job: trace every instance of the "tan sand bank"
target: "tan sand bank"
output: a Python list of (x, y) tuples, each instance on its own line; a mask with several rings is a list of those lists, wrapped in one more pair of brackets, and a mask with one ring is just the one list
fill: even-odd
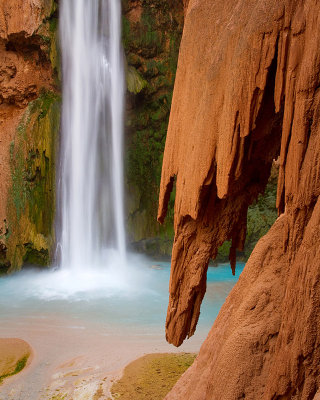
[(14, 338), (0, 338), (0, 385), (4, 379), (8, 377), (16, 374), (23, 370), (29, 361), (32, 354), (32, 350), (28, 343), (23, 340)]
[(196, 356), (194, 353), (180, 353), (176, 354), (166, 353), (164, 354), (148, 354), (130, 363), (124, 370), (122, 378), (112, 386), (111, 391), (113, 399), (128, 400), (163, 400), (166, 395), (185, 371), (191, 366)]
[[(146, 333), (142, 331), (116, 332), (111, 328), (98, 326), (93, 326), (87, 321), (80, 319), (73, 321), (59, 317), (55, 318), (49, 315), (46, 319), (38, 317), (33, 319), (31, 325), (28, 318), (24, 320), (10, 319), (1, 326), (1, 334), (5, 337), (17, 337), (21, 335), (31, 346), (33, 350), (32, 365), (21, 373), (11, 379), (6, 379), (0, 389), (0, 400), (16, 400), (20, 398), (24, 400), (49, 400), (62, 398), (66, 400), (107, 400), (110, 396), (110, 389), (113, 383), (120, 379), (126, 366), (133, 361), (147, 354), (164, 353), (173, 352), (178, 353), (178, 349), (173, 348), (165, 340), (163, 332)], [(179, 352), (194, 353), (199, 351), (201, 343), (204, 339), (205, 332), (200, 332), (182, 345)], [(20, 323), (25, 320), (25, 324)]]

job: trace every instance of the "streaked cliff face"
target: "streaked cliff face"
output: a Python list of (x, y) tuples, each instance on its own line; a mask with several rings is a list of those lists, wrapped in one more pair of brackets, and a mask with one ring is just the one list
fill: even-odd
[(126, 56), (127, 66), (127, 87), (126, 136), (127, 140), (126, 155), (127, 207), (128, 221), (127, 225), (129, 241), (135, 244), (138, 250), (157, 255), (164, 254), (170, 255), (173, 238), (173, 203), (170, 208), (170, 216), (164, 226), (160, 226), (156, 221), (157, 207), (161, 170), (161, 165), (167, 129), (180, 42), (184, 18), (182, 1), (164, 0), (129, 0), (124, 2), (123, 13), (123, 44)]
[(193, 334), (198, 320), (201, 302), (206, 289), (206, 275), (209, 259), (215, 257), (219, 246), (226, 240), (233, 240), (229, 258), (234, 269), (236, 249), (241, 249), (245, 240), (247, 208), (265, 187), (273, 159), (279, 157), (280, 166), (277, 203), (280, 216), (271, 230), (257, 245), (238, 283), (225, 304), (196, 362), (167, 399), (292, 398), (310, 399), (318, 389), (319, 369), (318, 334), (313, 327), (319, 326), (319, 253), (315, 238), (319, 238), (320, 148), (319, 122), (320, 40), (320, 7), (317, 1), (217, 1), (191, 0), (188, 7), (180, 52), (172, 106), (163, 164), (158, 219), (164, 221), (173, 180), (176, 179), (175, 230), (167, 323), (167, 340), (179, 346), (185, 338)]
[[(34, 258), (39, 256), (42, 263), (47, 263), (52, 242), (53, 228), (53, 217), (47, 214), (54, 212), (54, 144), (59, 122), (59, 106), (54, 112), (51, 106), (56, 99), (59, 65), (56, 44), (57, 20), (55, 1), (40, 1), (18, 0), (12, 1), (0, 0), (0, 7), (0, 138), (0, 264), (3, 270), (19, 268), (24, 260), (28, 262), (28, 254), (32, 253)], [(48, 207), (45, 211), (44, 204)]]

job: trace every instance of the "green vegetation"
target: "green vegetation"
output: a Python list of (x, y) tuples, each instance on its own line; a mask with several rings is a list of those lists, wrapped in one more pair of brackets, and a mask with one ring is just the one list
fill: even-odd
[(25, 368), (27, 361), (28, 361), (29, 355), (26, 355), (18, 361), (15, 367), (14, 371), (7, 373), (1, 376), (0, 377), (0, 384), (2, 383), (4, 379), (19, 373), (20, 372)]
[(147, 86), (147, 82), (143, 79), (140, 73), (132, 66), (128, 66), (126, 74), (127, 87), (129, 92), (134, 94), (138, 94), (139, 93)]
[(248, 259), (255, 246), (259, 239), (267, 233), (275, 221), (278, 215), (276, 207), (277, 178), (277, 175), (271, 177), (268, 183), (264, 194), (259, 196), (256, 202), (249, 207), (247, 221), (247, 233), (244, 251), (244, 255), (245, 259)]
[(167, 219), (164, 226), (160, 226), (156, 220), (159, 189), (163, 154), (169, 117), (179, 48), (183, 23), (183, 10), (182, 3), (172, 5), (171, 1), (143, 0), (142, 5), (142, 12), (139, 19), (130, 20), (126, 2), (123, 1), (124, 14), (123, 21), (123, 39), (128, 65), (127, 71), (128, 97), (127, 125), (126, 174), (128, 198), (128, 229), (132, 242), (139, 242), (138, 248), (151, 254), (168, 253), (173, 239), (173, 215), (174, 193), (171, 200)]
[(39, 27), (36, 33), (41, 39), (43, 43), (43, 50), (46, 57), (51, 64), (54, 77), (57, 88), (61, 87), (60, 86), (61, 78), (61, 57), (59, 48), (58, 31), (58, 0), (43, 0), (44, 12), (46, 16), (42, 23)]
[(63, 400), (67, 399), (67, 394), (58, 394), (60, 393), (56, 394), (49, 398), (51, 399), (48, 400)]
[[(23, 263), (30, 264), (48, 265), (50, 261), (51, 251), (53, 240), (53, 223), (55, 204), (55, 170), (56, 144), (60, 121), (60, 96), (55, 93), (59, 91), (61, 74), (58, 44), (58, 0), (42, 0), (44, 17), (39, 27), (30, 39), (30, 46), (39, 53), (39, 60), (45, 64), (50, 62), (56, 86), (52, 91), (43, 90), (37, 99), (29, 103), (21, 119), (15, 135), (9, 149), (10, 158), (11, 180), (7, 204), (7, 215), (6, 226), (0, 233), (0, 274), (20, 268)], [(27, 43), (24, 52), (24, 57), (31, 57)]]
[(51, 247), (53, 240), (53, 227), (55, 203), (55, 165), (56, 143), (60, 121), (60, 97), (52, 92), (43, 91), (38, 99), (30, 103), (18, 127), (15, 139), (10, 146), (10, 162), (12, 181), (9, 197), (8, 206), (9, 225), (7, 230), (5, 243), (7, 248), (6, 255), (12, 270), (21, 267), (22, 263), (45, 265), (49, 265)]
[(27, 362), (29, 356), (26, 356), (24, 357), (17, 362), (15, 370), (13, 374), (16, 374), (23, 370)]
[(40, 250), (33, 248), (33, 244), (31, 243), (28, 243), (24, 244), (25, 253), (23, 257), (23, 264), (25, 265), (40, 266), (44, 266), (49, 264), (50, 263), (49, 256), (49, 249), (47, 248), (40, 248)]
[(180, 377), (192, 364), (196, 356), (195, 354), (181, 353), (183, 354), (149, 354), (135, 361), (127, 366), (124, 371), (123, 377), (116, 383), (112, 386), (111, 391), (113, 399), (126, 400), (162, 400), (171, 389)]
[[(264, 194), (259, 195), (258, 199), (249, 207), (247, 218), (247, 231), (246, 240), (243, 252), (238, 252), (238, 259), (245, 262), (249, 257), (259, 239), (267, 233), (275, 221), (278, 216), (276, 206), (277, 179), (278, 175), (277, 168), (273, 167), (271, 176), (265, 190)], [(227, 241), (220, 247), (216, 261), (219, 262), (228, 262), (229, 252), (231, 246), (231, 242)]]

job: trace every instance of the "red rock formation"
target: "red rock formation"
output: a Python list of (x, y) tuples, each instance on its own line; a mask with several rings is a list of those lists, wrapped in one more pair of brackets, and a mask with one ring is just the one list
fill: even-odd
[(44, 22), (51, 8), (45, 5), (43, 0), (14, 0), (10, 1), (4, 0), (0, 0), (0, 103), (2, 110), (6, 106), (16, 106), (23, 109), (29, 102), (37, 97), (39, 92), (39, 88), (44, 86), (49, 87), (52, 83), (52, 74), (47, 45), (43, 39), (45, 26)]
[(185, 15), (188, 7), (189, 1), (189, 0), (183, 0), (184, 9)]
[(46, 36), (48, 36), (46, 20), (52, 11), (54, 1), (34, 0), (0, 0), (0, 253), (5, 246), (2, 242), (8, 226), (7, 204), (9, 186), (11, 182), (10, 159), (10, 144), (15, 139), (16, 131), (22, 116), (28, 104), (38, 97), (41, 89), (51, 89), (53, 85), (53, 73), (49, 57), (50, 51)]
[(235, 266), (235, 249), (242, 247), (245, 236), (247, 207), (263, 191), (269, 175), (272, 159), (280, 155), (280, 171), (278, 187), (278, 206), (280, 216), (268, 234), (259, 242), (237, 284), (224, 305), (195, 363), (180, 380), (167, 399), (312, 399), (320, 387), (320, 346), (318, 333), (320, 325), (320, 253), (318, 244), (320, 237), (320, 132), (319, 128), (320, 106), (320, 3), (315, 0), (245, 0), (217, 1), (190, 0), (185, 23), (163, 165), (158, 221), (163, 222), (173, 182), (176, 176), (175, 232), (167, 323), (167, 340), (179, 346), (185, 337), (194, 334), (206, 285), (206, 275), (209, 259), (215, 257), (218, 248), (226, 239), (232, 239), (231, 264)]

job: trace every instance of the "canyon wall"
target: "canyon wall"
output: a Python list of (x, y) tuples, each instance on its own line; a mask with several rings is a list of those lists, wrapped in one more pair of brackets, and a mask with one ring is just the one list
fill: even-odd
[(0, 0), (0, 145), (0, 272), (17, 269), (24, 263), (47, 265), (50, 261), (52, 245), (54, 236), (53, 223), (55, 204), (55, 158), (56, 138), (59, 128), (59, 59), (57, 49), (57, 4), (52, 0)]
[[(55, 173), (60, 116), (60, 61), (58, 45), (58, 2), (51, 0), (14, 0), (10, 1), (0, 0), (0, 54), (1, 60), (0, 83), (1, 87), (0, 108), (0, 163), (0, 272), (12, 271), (26, 264), (47, 265), (52, 263), (54, 244), (55, 184)], [(123, 42), (126, 59), (127, 99), (126, 116), (126, 161), (127, 221), (129, 240), (137, 250), (157, 254), (170, 254), (173, 240), (173, 201), (167, 224), (161, 228), (156, 222), (156, 206), (160, 181), (162, 156), (164, 148), (183, 21), (183, 3), (170, 0), (163, 1), (123, 0)]]
[[(159, 226), (156, 222), (157, 211), (156, 206), (159, 193), (162, 160), (169, 118), (178, 55), (184, 20), (184, 15), (188, 1), (156, 0), (128, 0), (123, 2), (123, 42), (127, 64), (126, 74), (127, 84), (126, 141), (126, 167), (127, 221), (128, 239), (134, 249), (155, 257), (171, 256), (174, 233), (173, 224), (174, 192), (170, 199), (165, 223)], [(248, 231), (244, 251), (238, 253), (238, 258), (242, 260), (247, 259), (258, 239), (269, 230), (277, 215), (275, 204), (277, 168), (267, 187), (266, 196), (260, 196), (257, 202), (250, 207), (248, 213)], [(227, 262), (230, 244), (229, 240), (218, 250), (217, 261)]]
[[(18, 0), (0, 1), (0, 23), (1, 63), (0, 82), (1, 88), (0, 121), (2, 128), (0, 135), (1, 174), (0, 201), (0, 273), (17, 269), (26, 264), (47, 265), (52, 264), (54, 247), (55, 177), (61, 101), (60, 90), (60, 58), (58, 48), (58, 2), (51, 0), (22, 1)], [(173, 223), (174, 193), (170, 199), (166, 222), (161, 227), (156, 221), (156, 207), (159, 191), (162, 159), (167, 129), (180, 42), (187, 2), (168, 0), (123, 0), (123, 42), (126, 60), (127, 99), (126, 104), (126, 146), (125, 153), (126, 173), (125, 178), (127, 201), (126, 207), (128, 240), (133, 249), (157, 257), (170, 256), (174, 234)], [(274, 197), (275, 187), (273, 179), (268, 186), (266, 195), (250, 208), (248, 214), (249, 226), (245, 251), (239, 255), (245, 259), (260, 235), (268, 229), (275, 219)], [(231, 242), (226, 242), (219, 251), (218, 260), (226, 261)]]
[(127, 217), (128, 238), (134, 249), (153, 255), (170, 255), (173, 241), (173, 200), (169, 207), (169, 217), (164, 226), (159, 226), (156, 220), (162, 160), (168, 123), (179, 48), (184, 19), (183, 2), (170, 0), (128, 0), (123, 2), (123, 44), (127, 63), (126, 74), (127, 84), (126, 135), (126, 173)]
[(320, 387), (320, 347), (319, 338), (320, 314), (320, 271), (319, 267), (320, 211), (320, 132), (319, 128), (320, 106), (320, 4), (315, 0), (242, 0), (222, 1), (190, 0), (187, 8), (163, 163), (158, 220), (164, 222), (172, 187), (176, 183), (175, 230), (166, 331), (168, 341), (178, 346), (195, 331), (206, 286), (206, 274), (210, 258), (215, 258), (219, 246), (226, 240), (231, 240), (230, 261), (234, 271), (236, 250), (242, 249), (245, 239), (248, 207), (265, 189), (274, 159), (278, 159), (279, 169), (277, 200), (279, 216), (272, 228), (257, 244), (238, 282), (227, 299), (193, 366), (189, 369), (165, 399), (208, 399), (314, 399)]

